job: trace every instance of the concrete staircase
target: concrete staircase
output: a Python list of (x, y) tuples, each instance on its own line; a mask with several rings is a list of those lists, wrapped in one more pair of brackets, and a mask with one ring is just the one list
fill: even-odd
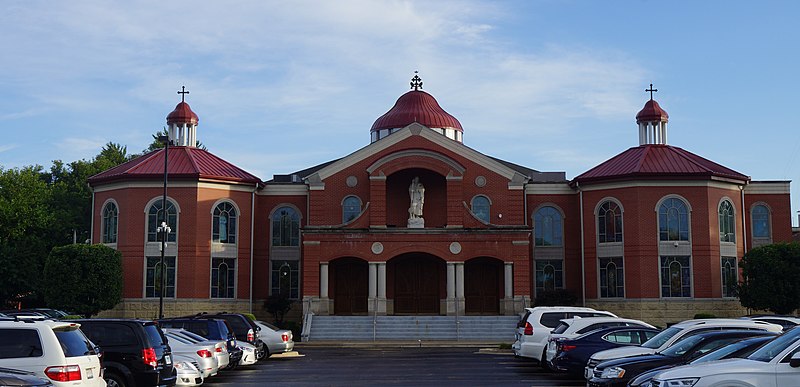
[(409, 340), (438, 341), (475, 341), (505, 343), (512, 343), (518, 316), (459, 316), (457, 320), (455, 316), (316, 316), (311, 316), (311, 326), (304, 329), (309, 332), (308, 337), (303, 337), (303, 341), (396, 341)]

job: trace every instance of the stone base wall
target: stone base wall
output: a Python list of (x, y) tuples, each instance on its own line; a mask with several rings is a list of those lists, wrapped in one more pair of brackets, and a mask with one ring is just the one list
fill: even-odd
[(657, 299), (659, 300), (624, 300), (616, 301), (586, 300), (586, 306), (600, 310), (607, 310), (621, 317), (641, 320), (662, 328), (681, 321), (691, 319), (697, 314), (710, 314), (716, 317), (737, 318), (748, 314), (748, 309), (742, 307), (738, 300), (704, 299), (672, 300)]
[[(204, 312), (212, 313), (219, 312), (250, 313), (250, 305), (248, 300), (232, 300), (164, 299), (163, 307), (164, 317), (177, 317), (191, 315)], [(123, 299), (115, 308), (101, 312), (97, 317), (112, 318), (130, 318), (157, 319), (159, 310), (159, 299)], [(264, 300), (253, 300), (253, 313), (261, 320), (270, 317), (263, 307)]]

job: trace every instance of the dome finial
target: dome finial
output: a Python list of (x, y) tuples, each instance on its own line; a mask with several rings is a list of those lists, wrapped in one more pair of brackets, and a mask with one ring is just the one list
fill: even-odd
[(422, 88), (423, 84), (422, 80), (421, 79), (418, 75), (418, 71), (414, 71), (415, 75), (412, 79), (410, 84), (412, 89), (416, 91)]
[(176, 93), (181, 94), (182, 102), (185, 102), (185, 94), (189, 94), (190, 93), (189, 91), (185, 91), (185, 86), (182, 86), (182, 91), (179, 91)]
[(650, 92), (650, 100), (653, 100), (653, 93), (658, 91), (658, 89), (654, 89), (652, 83), (650, 83), (650, 88), (645, 90), (646, 92)]

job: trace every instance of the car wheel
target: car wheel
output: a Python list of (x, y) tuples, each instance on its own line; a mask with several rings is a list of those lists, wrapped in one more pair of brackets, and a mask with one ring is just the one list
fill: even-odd
[(105, 376), (105, 380), (107, 384), (107, 387), (126, 387), (126, 384), (123, 377), (120, 375), (116, 373), (112, 372), (106, 372)]
[(551, 371), (552, 370), (546, 360), (546, 354), (544, 350), (541, 356), (540, 363), (540, 364), (543, 369), (547, 371)]

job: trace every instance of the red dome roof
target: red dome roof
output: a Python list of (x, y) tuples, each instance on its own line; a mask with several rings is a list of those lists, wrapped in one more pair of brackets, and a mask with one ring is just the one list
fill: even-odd
[(636, 119), (637, 123), (644, 121), (668, 121), (668, 115), (666, 111), (662, 109), (656, 101), (651, 99), (647, 101), (642, 110), (636, 115)]
[(386, 113), (377, 119), (371, 128), (371, 132), (386, 129), (401, 128), (416, 122), (431, 128), (452, 128), (463, 132), (463, 128), (458, 120), (441, 108), (433, 96), (421, 90), (411, 90), (400, 97), (392, 108)]
[(198, 116), (194, 113), (186, 102), (182, 102), (175, 106), (177, 107), (167, 116), (167, 124), (180, 123), (186, 123), (197, 124), (199, 120)]

